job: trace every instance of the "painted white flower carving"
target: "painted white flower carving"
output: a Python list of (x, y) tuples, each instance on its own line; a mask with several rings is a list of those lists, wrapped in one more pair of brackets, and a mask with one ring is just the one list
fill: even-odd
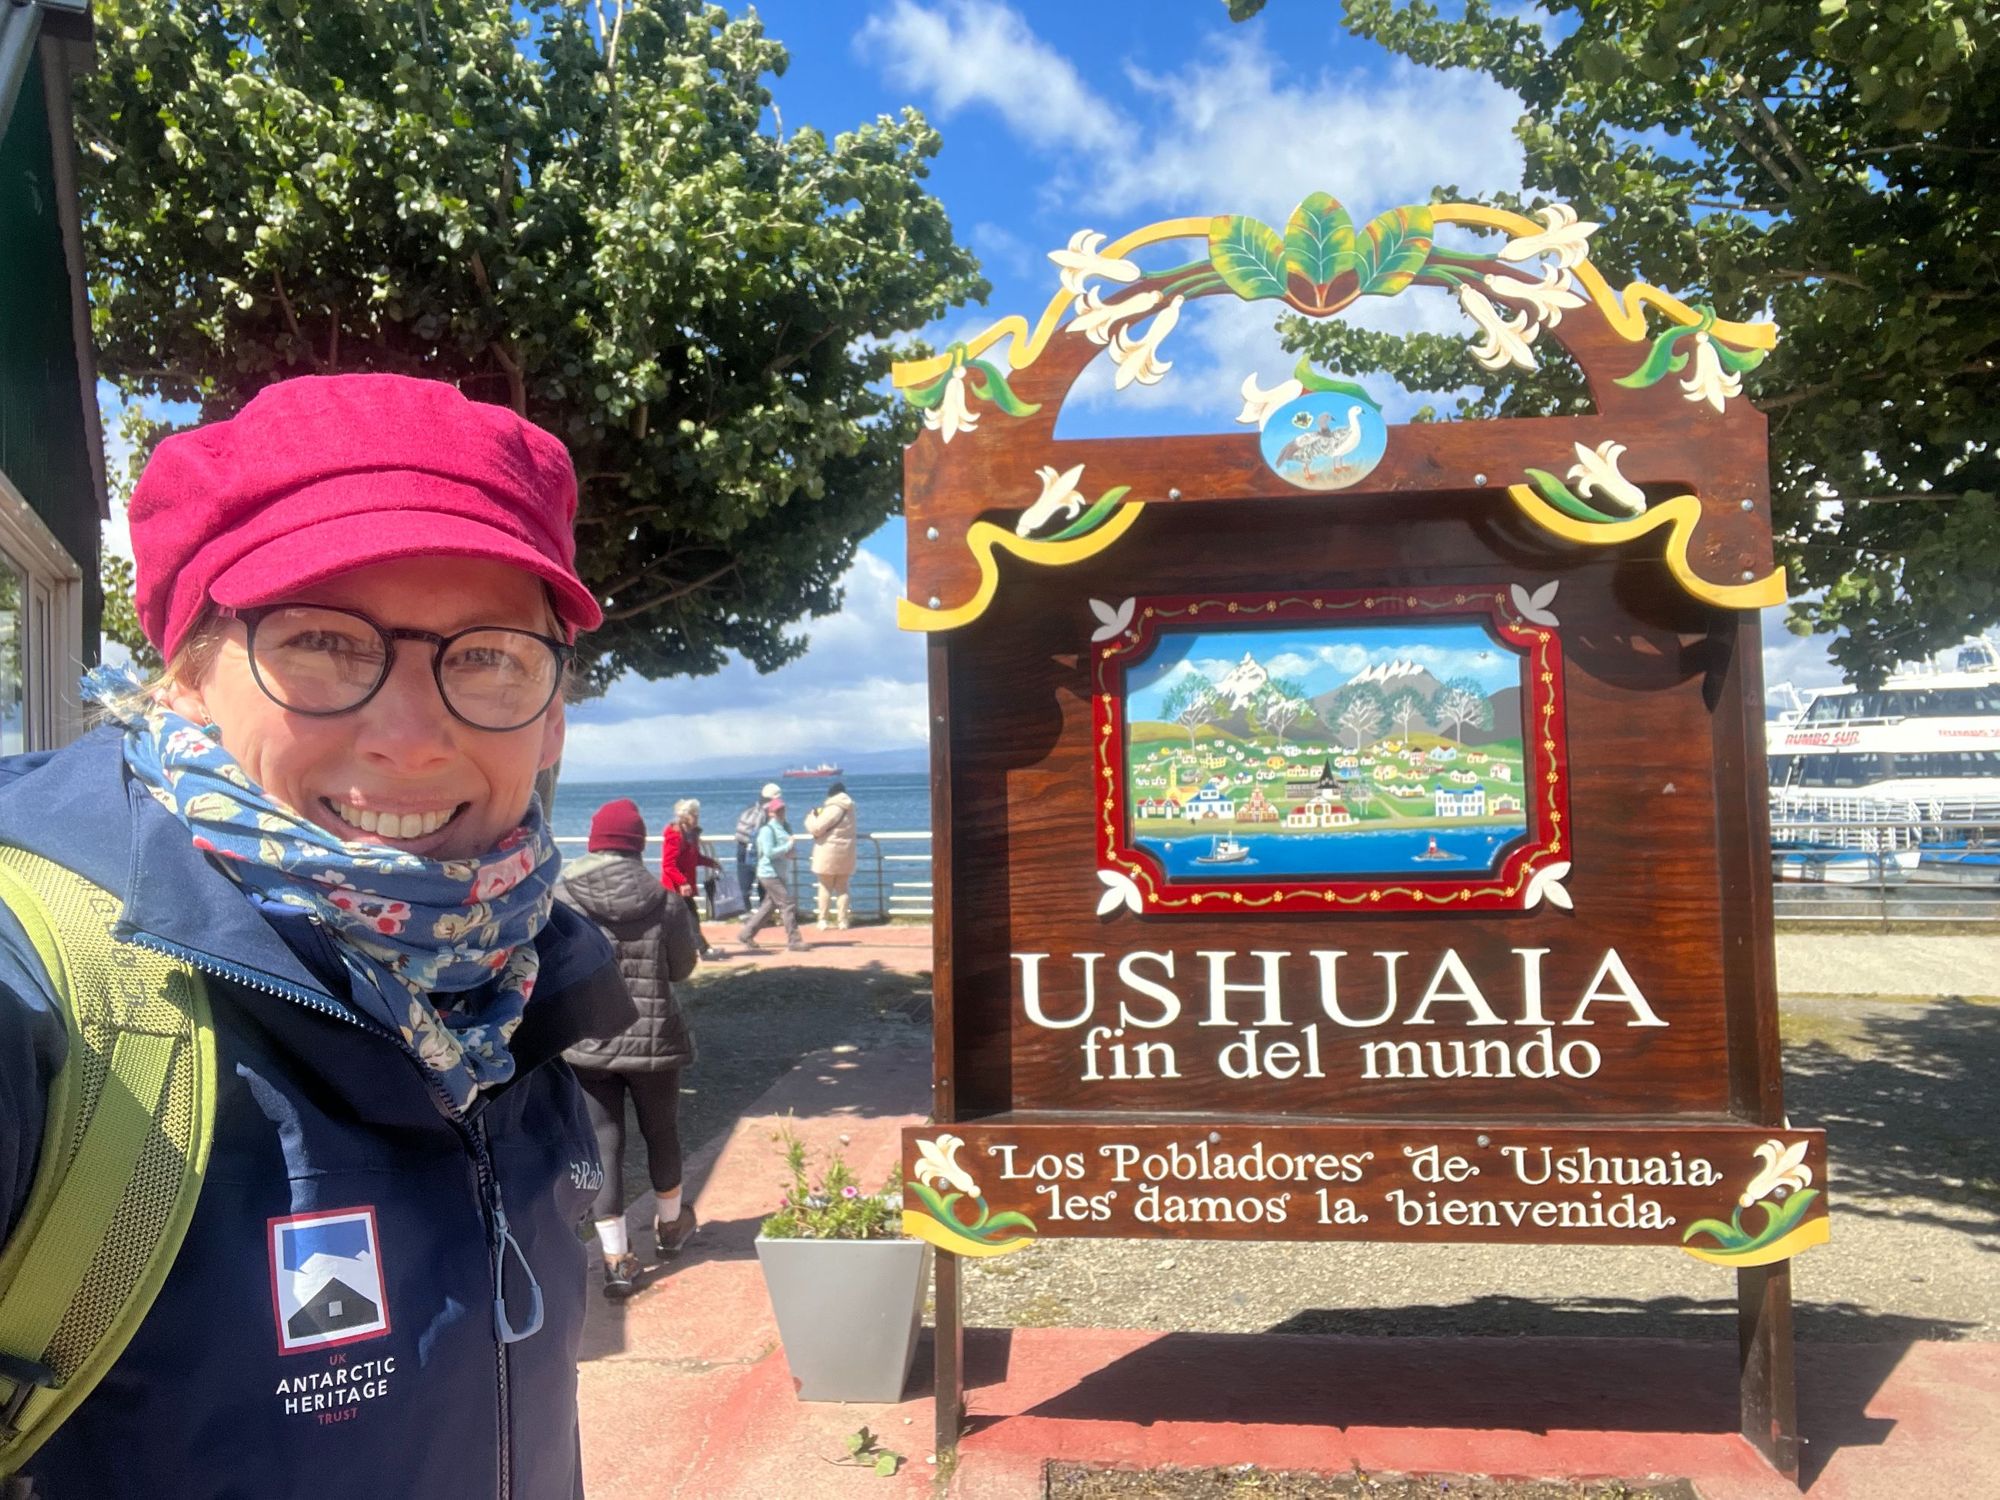
[(1523, 896), (1523, 909), (1535, 908), (1545, 899), (1552, 905), (1565, 910), (1573, 910), (1573, 899), (1562, 883), (1572, 868), (1569, 861), (1561, 861), (1544, 867), (1534, 873)]
[(1796, 1191), (1809, 1186), (1813, 1179), (1811, 1169), (1803, 1164), (1809, 1143), (1801, 1140), (1788, 1147), (1781, 1140), (1771, 1139), (1755, 1148), (1755, 1156), (1765, 1163), (1746, 1187), (1739, 1199), (1739, 1206), (1747, 1207), (1781, 1190)]
[(1121, 321), (1142, 316), (1160, 304), (1163, 296), (1158, 291), (1150, 290), (1128, 296), (1113, 302), (1105, 302), (1099, 289), (1093, 287), (1076, 297), (1072, 305), (1073, 319), (1067, 326), (1067, 332), (1081, 332), (1096, 344), (1103, 345), (1109, 343), (1112, 328)]
[(957, 1154), (964, 1144), (962, 1138), (949, 1134), (942, 1134), (934, 1140), (919, 1139), (916, 1143), (918, 1152), (916, 1177), (927, 1184), (948, 1186), (972, 1197), (979, 1197), (978, 1183), (957, 1160)]
[(1607, 440), (1590, 449), (1579, 443), (1573, 444), (1579, 462), (1570, 468), (1568, 475), (1579, 497), (1596, 497), (1610, 508), (1631, 515), (1641, 514), (1646, 509), (1646, 500), (1642, 490), (1623, 476), (1618, 461), (1627, 446), (1612, 440)]
[(1689, 401), (1706, 402), (1718, 412), (1724, 411), (1726, 399), (1740, 396), (1742, 391), (1741, 375), (1724, 368), (1708, 332), (1699, 332), (1694, 337), (1695, 370), (1688, 380), (1678, 382)]
[(1141, 275), (1140, 268), (1130, 260), (1104, 256), (1098, 252), (1107, 237), (1104, 233), (1083, 229), (1073, 235), (1066, 249), (1048, 252), (1048, 257), (1061, 270), (1060, 281), (1063, 289), (1075, 295), (1083, 294), (1086, 279), (1098, 277), (1123, 283), (1137, 281)]
[(1101, 918), (1110, 915), (1121, 907), (1136, 914), (1142, 911), (1141, 896), (1137, 886), (1128, 876), (1116, 870), (1100, 869), (1097, 875), (1106, 888), (1099, 900), (1095, 914)]
[(1052, 466), (1039, 467), (1035, 472), (1042, 483), (1041, 495), (1016, 521), (1016, 534), (1023, 537), (1031, 537), (1059, 513), (1067, 520), (1074, 520), (1084, 508), (1085, 501), (1077, 487), (1084, 466), (1079, 464), (1059, 474)]
[(1241, 424), (1261, 426), (1275, 410), (1302, 395), (1304, 390), (1303, 384), (1296, 378), (1290, 378), (1267, 390), (1260, 388), (1254, 372), (1246, 377), (1240, 389), (1246, 405), (1236, 419)]
[(1552, 580), (1531, 593), (1518, 583), (1511, 586), (1511, 595), (1516, 611), (1529, 622), (1555, 628), (1560, 622), (1549, 607), (1559, 588), (1559, 580)]
[(1547, 228), (1543, 231), (1515, 238), (1497, 252), (1500, 258), (1509, 262), (1533, 259), (1546, 254), (1553, 254), (1562, 268), (1569, 269), (1583, 260), (1588, 254), (1590, 237), (1601, 225), (1593, 221), (1582, 221), (1571, 206), (1561, 203), (1548, 205), (1536, 212)]
[(940, 432), (942, 442), (948, 443), (955, 434), (976, 428), (979, 418), (970, 408), (965, 391), (966, 371), (962, 365), (952, 370), (944, 393), (937, 406), (923, 411), (923, 421), (925, 428)]
[(1537, 362), (1530, 345), (1540, 327), (1528, 309), (1521, 309), (1511, 318), (1505, 317), (1485, 294), (1468, 285), (1460, 284), (1457, 294), (1464, 310), (1481, 329), (1483, 337), (1472, 349), (1474, 359), (1488, 370), (1498, 370), (1510, 364), (1529, 370), (1537, 369)]
[(1558, 325), (1564, 312), (1585, 306), (1587, 300), (1572, 288), (1568, 274), (1556, 266), (1544, 265), (1540, 282), (1526, 282), (1513, 277), (1489, 274), (1483, 278), (1485, 285), (1497, 295), (1531, 305), (1537, 320), (1550, 328)]
[(1118, 330), (1112, 338), (1111, 349), (1118, 366), (1113, 388), (1123, 390), (1135, 381), (1148, 385), (1157, 383), (1171, 367), (1171, 362), (1157, 359), (1159, 345), (1177, 322), (1184, 299), (1177, 295), (1152, 320), (1145, 334), (1136, 339), (1131, 336), (1129, 325)]
[(1129, 597), (1115, 607), (1103, 601), (1094, 599), (1088, 600), (1090, 609), (1100, 623), (1091, 636), (1092, 643), (1100, 643), (1123, 634), (1131, 624), (1137, 599)]

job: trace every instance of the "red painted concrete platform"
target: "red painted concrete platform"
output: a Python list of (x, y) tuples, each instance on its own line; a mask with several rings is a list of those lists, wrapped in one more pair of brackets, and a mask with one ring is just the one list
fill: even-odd
[[(1693, 1479), (1705, 1500), (1775, 1500), (1790, 1493), (1735, 1433), (1734, 1350), (1728, 1344), (1638, 1340), (1367, 1338), (1032, 1329), (969, 1333), (969, 1431), (946, 1493), (961, 1500), (1032, 1500), (1047, 1458), (1152, 1466), (1254, 1463), (1278, 1468), (1637, 1478), (1655, 1474)], [(814, 1148), (838, 1142), (867, 1180), (894, 1165), (900, 1128), (918, 1120), (929, 1092), (926, 1053), (817, 1053), (771, 1091), (721, 1144), (689, 1165), (703, 1228), (692, 1251), (629, 1304), (595, 1303), (580, 1370), (586, 1485), (592, 1500), (790, 1500), (794, 1497), (928, 1495), (935, 1491), (928, 1347), (920, 1348), (910, 1399), (891, 1407), (796, 1402), (754, 1258), (756, 1225), (777, 1199), (781, 1174), (771, 1134), (788, 1111)], [(1816, 1500), (1956, 1500), (2000, 1495), (2000, 1344), (1898, 1342), (1799, 1347), (1807, 1491)], [(845, 1435), (865, 1425), (912, 1461), (894, 1481), (839, 1463)]]

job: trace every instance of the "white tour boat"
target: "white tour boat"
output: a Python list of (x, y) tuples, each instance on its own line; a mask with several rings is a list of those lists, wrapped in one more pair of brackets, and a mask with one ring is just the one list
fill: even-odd
[(1930, 883), (2000, 886), (2000, 649), (1978, 638), (1928, 664), (1901, 668), (1878, 688), (1832, 687), (1812, 694), (1801, 711), (1767, 725), (1775, 873), (1783, 879), (1862, 884), (1901, 879)]

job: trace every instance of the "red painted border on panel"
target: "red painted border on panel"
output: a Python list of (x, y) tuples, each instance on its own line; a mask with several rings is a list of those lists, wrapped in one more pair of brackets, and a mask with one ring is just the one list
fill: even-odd
[[(1533, 874), (1566, 858), (1569, 778), (1563, 703), (1563, 661), (1558, 630), (1523, 619), (1504, 582), (1487, 586), (1440, 586), (1140, 597), (1127, 629), (1093, 648), (1093, 724), (1099, 798), (1098, 850), (1102, 866), (1132, 879), (1146, 913), (1245, 911), (1415, 911), (1524, 909)], [(1199, 621), (1223, 626), (1345, 620), (1362, 622), (1407, 619), (1472, 621), (1484, 625), (1523, 658), (1523, 792), (1533, 785), (1543, 794), (1523, 804), (1533, 812), (1527, 837), (1506, 854), (1498, 870), (1463, 879), (1403, 883), (1401, 877), (1317, 878), (1237, 884), (1168, 881), (1156, 859), (1129, 842), (1124, 753), (1123, 680), (1125, 664), (1152, 648), (1166, 628)]]

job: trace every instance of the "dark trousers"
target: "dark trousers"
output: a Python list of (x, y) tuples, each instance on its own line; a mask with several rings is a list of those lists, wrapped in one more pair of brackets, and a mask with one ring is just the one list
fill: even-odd
[(743, 899), (745, 914), (754, 908), (755, 858), (749, 847), (739, 843), (737, 849), (738, 887)]
[(585, 1095), (588, 1113), (597, 1141), (605, 1179), (592, 1206), (592, 1218), (603, 1219), (621, 1215), (625, 1207), (623, 1160), (626, 1141), (626, 1097), (629, 1093), (646, 1146), (648, 1172), (654, 1193), (669, 1191), (681, 1185), (683, 1165), (678, 1123), (679, 1069), (644, 1072), (623, 1072), (577, 1068), (576, 1075)]

